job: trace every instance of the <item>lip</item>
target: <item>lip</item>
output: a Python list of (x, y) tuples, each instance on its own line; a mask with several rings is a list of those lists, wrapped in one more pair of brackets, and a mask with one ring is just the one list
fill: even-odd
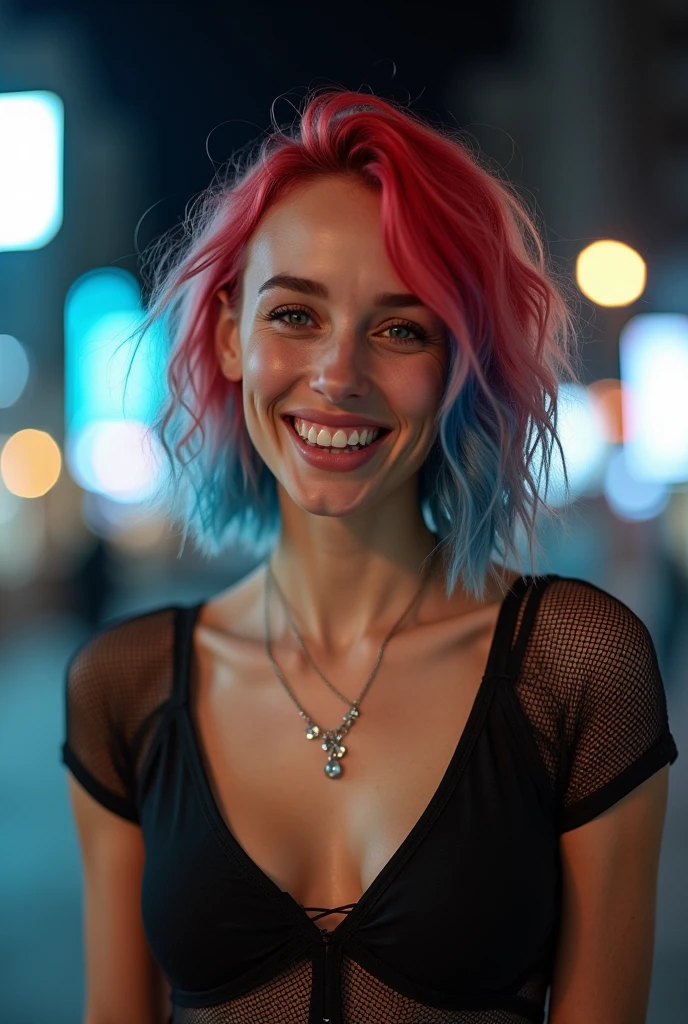
[(388, 435), (383, 433), (373, 442), (360, 450), (351, 452), (331, 450), (310, 445), (296, 433), (291, 418), (283, 417), (285, 428), (303, 459), (310, 465), (316, 468), (338, 472), (352, 471), (368, 462), (373, 458)]
[(312, 409), (300, 408), (282, 414), (284, 418), (294, 417), (303, 419), (329, 427), (377, 427), (387, 430), (391, 429), (388, 425), (376, 420), (353, 414), (343, 413), (329, 413)]

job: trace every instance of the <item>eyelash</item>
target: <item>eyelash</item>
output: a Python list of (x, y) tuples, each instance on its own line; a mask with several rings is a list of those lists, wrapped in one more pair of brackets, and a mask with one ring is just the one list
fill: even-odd
[[(415, 342), (425, 343), (428, 336), (426, 331), (416, 323), (407, 320), (399, 319), (392, 324), (388, 324), (386, 328), (397, 326), (402, 326), (407, 328), (416, 334), (416, 338), (412, 339), (408, 338), (398, 338), (389, 340), (395, 340), (403, 344), (411, 344)], [(292, 312), (304, 313), (312, 319), (312, 315), (310, 311), (304, 307), (292, 306), (281, 306), (268, 313), (266, 319), (273, 321), (278, 320), (287, 313)], [(279, 321), (285, 324), (288, 328), (297, 330), (305, 326), (305, 325), (287, 323), (286, 321)]]

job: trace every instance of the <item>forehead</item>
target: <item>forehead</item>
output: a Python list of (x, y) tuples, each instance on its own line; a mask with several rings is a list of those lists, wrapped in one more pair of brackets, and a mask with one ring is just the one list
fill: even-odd
[(328, 275), (359, 270), (369, 275), (372, 271), (397, 280), (384, 248), (380, 215), (381, 200), (379, 194), (358, 182), (341, 178), (324, 178), (301, 186), (269, 208), (256, 229), (247, 250), (246, 285), (257, 289), (264, 280), (276, 273), (290, 273), (322, 279)]

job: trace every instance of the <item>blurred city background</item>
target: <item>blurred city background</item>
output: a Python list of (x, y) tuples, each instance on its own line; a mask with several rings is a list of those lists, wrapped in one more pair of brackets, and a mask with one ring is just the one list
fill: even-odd
[[(0, 1018), (8, 1024), (79, 1024), (83, 998), (80, 859), (59, 752), (63, 736), (63, 675), (68, 656), (108, 619), (153, 607), (199, 600), (227, 587), (255, 564), (241, 549), (204, 562), (168, 523), (142, 511), (155, 465), (140, 445), (162, 383), (150, 372), (166, 341), (155, 334), (134, 362), (124, 402), (124, 377), (133, 352), (121, 343), (143, 312), (138, 252), (183, 219), (187, 204), (209, 183), (216, 168), (270, 126), (271, 104), (277, 123), (290, 124), (307, 88), (332, 83), (409, 103), (414, 111), (463, 132), (497, 169), (518, 185), (544, 224), (552, 260), (577, 302), (585, 386), (563, 388), (560, 426), (573, 489), (565, 525), (543, 528), (541, 571), (589, 579), (627, 603), (647, 624), (655, 643), (680, 756), (670, 773), (670, 795), (660, 874), (650, 1024), (678, 1024), (688, 1019), (688, 293), (688, 7), (684, 0), (491, 0), (478, 4), (349, 2), (343, 9), (319, 2), (230, 4), (133, 2), (99, 5), (86, 0), (0, 0), (0, 823)], [(564, 502), (556, 476), (549, 504)]]

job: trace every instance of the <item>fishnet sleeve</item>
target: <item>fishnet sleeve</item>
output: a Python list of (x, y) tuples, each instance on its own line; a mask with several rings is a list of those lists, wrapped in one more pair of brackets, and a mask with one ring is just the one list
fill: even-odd
[(117, 713), (118, 693), (116, 686), (116, 650), (112, 633), (108, 632), (93, 637), (76, 651), (67, 665), (65, 683), (65, 737), (61, 750), (61, 760), (90, 795), (109, 810), (133, 822), (138, 823), (133, 780), (123, 725)]
[(171, 694), (174, 669), (174, 605), (114, 621), (76, 650), (67, 665), (65, 677), (65, 737), (61, 749), (61, 759), (77, 780), (99, 803), (120, 816), (138, 824), (139, 818), (136, 799), (137, 775), (158, 725), (164, 720), (164, 711)]
[(669, 728), (666, 699), (654, 645), (646, 625), (624, 603), (594, 585), (579, 583), (573, 587), (562, 584), (560, 598), (570, 604), (563, 619), (572, 629), (567, 645), (571, 663), (563, 670), (569, 673), (569, 732), (563, 753), (563, 796), (560, 814), (560, 832), (571, 830), (598, 816), (668, 763), (673, 764), (679, 754)]

